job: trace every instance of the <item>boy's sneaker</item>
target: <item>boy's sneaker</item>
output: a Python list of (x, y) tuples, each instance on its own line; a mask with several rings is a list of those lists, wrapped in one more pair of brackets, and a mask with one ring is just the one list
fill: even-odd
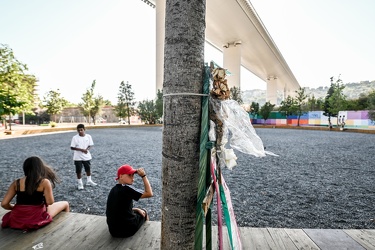
[(83, 183), (81, 182), (82, 183), (78, 183), (78, 190), (80, 190), (84, 189)]
[(92, 186), (96, 186), (97, 184), (91, 180), (88, 180), (86, 183), (86, 185)]

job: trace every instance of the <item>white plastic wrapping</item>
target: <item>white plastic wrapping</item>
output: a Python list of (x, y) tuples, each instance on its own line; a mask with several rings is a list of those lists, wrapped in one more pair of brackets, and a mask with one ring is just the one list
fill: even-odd
[(223, 149), (226, 143), (229, 141), (230, 147), (244, 153), (256, 156), (257, 157), (262, 157), (268, 154), (277, 156), (271, 152), (264, 151), (264, 146), (262, 141), (251, 124), (249, 116), (247, 112), (239, 105), (237, 101), (231, 100), (221, 100), (210, 98), (210, 104), (213, 112), (217, 119), (221, 121), (223, 125), (222, 131), (223, 133), (220, 147)]
[(211, 120), (210, 120), (209, 135), (208, 133), (209, 139), (209, 141), (216, 141), (215, 125), (215, 123)]
[(229, 170), (230, 169), (231, 169), (237, 165), (237, 161), (236, 163), (237, 157), (234, 152), (233, 149), (225, 149), (224, 154), (225, 160), (225, 164)]

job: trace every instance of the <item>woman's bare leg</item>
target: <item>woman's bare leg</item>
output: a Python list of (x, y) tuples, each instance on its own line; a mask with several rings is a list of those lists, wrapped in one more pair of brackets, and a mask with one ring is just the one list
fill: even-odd
[(51, 205), (48, 206), (47, 211), (53, 219), (56, 215), (62, 211), (69, 212), (70, 210), (69, 203), (66, 201), (58, 201), (60, 202), (56, 202)]

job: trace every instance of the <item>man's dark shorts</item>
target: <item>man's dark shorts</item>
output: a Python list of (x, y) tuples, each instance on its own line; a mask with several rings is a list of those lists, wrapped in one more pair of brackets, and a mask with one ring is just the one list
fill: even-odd
[(90, 169), (91, 163), (90, 161), (74, 161), (75, 166), (76, 168), (76, 172), (77, 174), (81, 174), (82, 170), (82, 166), (83, 168), (84, 166), (85, 172), (90, 172), (91, 168)]

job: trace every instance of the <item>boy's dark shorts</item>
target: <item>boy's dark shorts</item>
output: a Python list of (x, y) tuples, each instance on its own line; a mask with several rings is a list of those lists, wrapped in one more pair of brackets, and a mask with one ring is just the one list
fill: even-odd
[(83, 168), (84, 166), (85, 172), (90, 172), (91, 168), (90, 169), (91, 164), (90, 160), (88, 161), (74, 161), (75, 166), (76, 168), (76, 172), (77, 174), (81, 174), (82, 170), (82, 166)]
[(130, 237), (134, 235), (145, 222), (146, 221), (146, 217), (144, 217), (141, 215), (137, 213), (135, 213), (136, 217), (132, 221), (128, 222), (121, 222), (121, 220), (117, 220), (115, 224), (110, 222), (110, 221), (107, 216), (107, 222), (110, 234), (113, 236), (111, 237), (123, 238)]

